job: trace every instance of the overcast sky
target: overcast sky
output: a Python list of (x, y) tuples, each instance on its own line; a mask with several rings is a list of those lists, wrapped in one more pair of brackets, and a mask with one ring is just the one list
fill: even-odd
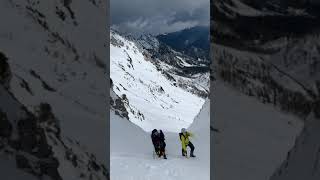
[(155, 34), (171, 32), (177, 31), (185, 28), (200, 25), (209, 25), (209, 20), (210, 4), (209, 0), (110, 0), (111, 20), (112, 26), (123, 32), (128, 32), (134, 34), (148, 33)]

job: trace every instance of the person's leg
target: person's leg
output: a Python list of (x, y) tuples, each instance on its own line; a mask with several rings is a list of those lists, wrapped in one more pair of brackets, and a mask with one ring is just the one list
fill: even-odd
[(161, 142), (159, 142), (159, 156), (160, 158), (163, 154), (163, 143)]
[(154, 149), (156, 154), (158, 154), (158, 148), (156, 144), (154, 144)]
[(189, 146), (191, 150), (190, 153), (190, 157), (193, 157), (194, 156), (193, 152), (194, 154), (194, 149), (195, 149), (194, 145), (190, 142), (189, 141), (188, 146)]
[(166, 156), (165, 150), (166, 144), (167, 143), (163, 142), (163, 147), (162, 152), (163, 150), (163, 155), (164, 159), (167, 159)]
[(164, 159), (166, 159), (165, 148), (162, 148), (161, 151), (161, 155), (163, 155)]
[(163, 142), (159, 141), (158, 141), (157, 145), (158, 149), (158, 157), (161, 157), (163, 154)]
[(156, 154), (160, 157), (160, 151), (159, 142), (157, 141), (155, 141), (154, 144)]
[(160, 153), (159, 157), (160, 157), (165, 154), (164, 153), (165, 146), (164, 142), (159, 142), (159, 149)]
[(157, 152), (156, 143), (152, 138), (152, 142), (154, 147), (155, 152)]
[(158, 146), (158, 152), (157, 150), (158, 154), (158, 157), (161, 157), (162, 155), (162, 151), (161, 147)]

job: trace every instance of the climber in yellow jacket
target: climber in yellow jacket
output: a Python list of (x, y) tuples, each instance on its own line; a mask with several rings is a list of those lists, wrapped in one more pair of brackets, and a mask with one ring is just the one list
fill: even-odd
[(195, 155), (193, 153), (195, 148), (194, 146), (189, 139), (189, 137), (191, 137), (194, 135), (190, 132), (187, 132), (185, 128), (182, 128), (181, 131), (181, 133), (179, 133), (180, 139), (182, 146), (182, 156), (187, 156), (187, 146), (189, 146), (191, 150), (190, 153), (190, 157), (195, 157)]

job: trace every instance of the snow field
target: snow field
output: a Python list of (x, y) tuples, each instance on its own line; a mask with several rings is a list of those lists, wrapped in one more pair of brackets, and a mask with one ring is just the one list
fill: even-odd
[(260, 103), (255, 99), (241, 94), (232, 89), (218, 80), (214, 86), (214, 98), (213, 125), (220, 132), (211, 134), (211, 143), (214, 143), (214, 157), (212, 166), (214, 166), (214, 179), (225, 180), (237, 180), (241, 179), (250, 180), (268, 180), (273, 173), (281, 164), (286, 157), (288, 151), (293, 147), (296, 136), (300, 133), (303, 124), (299, 119), (292, 115), (283, 113), (277, 110), (273, 106)]
[[(155, 128), (162, 129), (171, 132), (179, 132), (181, 128), (189, 126), (199, 111), (204, 101), (203, 99), (176, 86), (161, 74), (152, 63), (145, 60), (143, 55), (133, 42), (129, 41), (117, 34), (110, 33), (114, 38), (123, 43), (121, 47), (110, 44), (111, 60), (110, 76), (114, 84), (113, 90), (120, 97), (125, 93), (132, 111), (129, 110), (129, 119), (134, 123), (148, 132)], [(139, 116), (139, 112), (145, 117)]]
[[(209, 101), (207, 101), (199, 115), (196, 118), (190, 127), (190, 131), (196, 135), (190, 139), (195, 147), (195, 152), (196, 158), (191, 158), (187, 159), (181, 156), (181, 145), (178, 133), (164, 132), (166, 137), (166, 144), (167, 160), (157, 158), (153, 160), (153, 147), (149, 133), (144, 132), (141, 128), (127, 120), (115, 115), (113, 111), (111, 111), (111, 146), (111, 157), (110, 161), (111, 165), (110, 177), (114, 180), (120, 180), (124, 179), (137, 180), (195, 180), (200, 179), (205, 180), (209, 180), (210, 176), (210, 162), (209, 119)], [(190, 151), (188, 148), (188, 154)]]

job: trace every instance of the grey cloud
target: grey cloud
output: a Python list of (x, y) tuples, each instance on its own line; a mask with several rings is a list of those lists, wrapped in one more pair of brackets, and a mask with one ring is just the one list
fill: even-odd
[(144, 32), (149, 33), (156, 34), (175, 31), (183, 29), (187, 27), (191, 27), (197, 25), (209, 25), (209, 14), (210, 4), (209, 0), (111, 0), (111, 19), (112, 25), (122, 31), (140, 34)]

